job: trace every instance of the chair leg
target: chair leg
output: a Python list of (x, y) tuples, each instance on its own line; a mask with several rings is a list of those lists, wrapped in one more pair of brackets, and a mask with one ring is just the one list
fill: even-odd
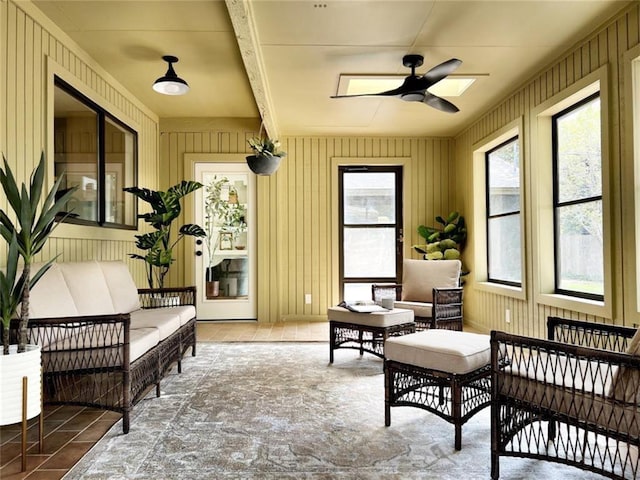
[(453, 397), (452, 399), (453, 403), (452, 407), (453, 409), (453, 413), (455, 429), (455, 450), (461, 450), (461, 432), (462, 426), (461, 422), (462, 400), (462, 389), (458, 382), (453, 381), (452, 389)]
[(392, 375), (389, 368), (385, 361), (384, 370), (385, 394), (385, 426), (390, 426), (391, 421), (390, 410), (391, 389), (393, 388)]
[(491, 455), (491, 479), (494, 480), (498, 480), (499, 478), (499, 455), (496, 453), (492, 452)]
[(336, 333), (335, 332), (335, 326), (332, 324), (330, 324), (330, 332), (329, 353), (329, 363), (333, 364), (334, 360), (334, 350)]

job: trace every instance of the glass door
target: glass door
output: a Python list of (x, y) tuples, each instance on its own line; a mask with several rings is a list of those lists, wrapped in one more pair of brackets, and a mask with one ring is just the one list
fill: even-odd
[(398, 282), (402, 275), (402, 244), (403, 240), (402, 221), (402, 166), (345, 166), (339, 168), (340, 216), (340, 277), (342, 300), (362, 300), (371, 298), (371, 284), (378, 283)]
[(243, 319), (257, 319), (256, 286), (255, 193), (255, 177), (244, 163), (195, 163), (195, 176), (205, 187), (196, 191), (195, 206), (196, 223), (202, 226), (206, 233), (206, 238), (196, 240), (196, 263), (195, 268), (198, 293), (197, 306), (199, 319), (210, 320)]

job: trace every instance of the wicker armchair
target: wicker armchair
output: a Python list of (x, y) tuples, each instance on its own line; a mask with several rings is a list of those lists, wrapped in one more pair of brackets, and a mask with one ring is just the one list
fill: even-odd
[(405, 259), (403, 263), (403, 284), (372, 284), (372, 297), (374, 301), (379, 301), (383, 298), (394, 297), (394, 307), (413, 310), (415, 318), (416, 327), (418, 331), (433, 328), (456, 330), (461, 331), (463, 327), (463, 289), (459, 286), (460, 282), (461, 264), (460, 260), (423, 260)]
[(640, 479), (639, 455), (640, 441), (640, 333), (634, 328), (549, 317), (548, 322), (548, 340), (520, 336), (494, 331), (491, 335), (492, 380), (491, 445), (491, 478), (499, 479), (499, 456), (526, 457), (547, 460), (573, 466), (617, 479)]

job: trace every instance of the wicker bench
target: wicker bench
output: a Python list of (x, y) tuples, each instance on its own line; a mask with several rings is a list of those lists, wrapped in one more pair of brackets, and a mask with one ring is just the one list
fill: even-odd
[(80, 262), (54, 263), (31, 292), (28, 342), (40, 345), (42, 353), (44, 402), (48, 404), (67, 404), (89, 406), (123, 413), (123, 432), (128, 433), (130, 425), (130, 410), (154, 384), (159, 397), (161, 380), (174, 363), (181, 372), (181, 359), (190, 348), (195, 356), (196, 330), (195, 287), (155, 290), (137, 289), (126, 265), (118, 261), (100, 262)]
[(491, 336), (492, 358), (492, 405), (491, 478), (499, 479), (499, 456), (536, 458), (569, 465), (616, 479), (639, 479), (640, 475), (640, 335), (635, 328), (599, 323), (548, 317), (548, 339), (535, 338), (494, 331)]
[(415, 332), (414, 316), (412, 310), (396, 309), (383, 312), (362, 313), (354, 312), (342, 307), (329, 307), (328, 312), (328, 318), (330, 322), (330, 332), (329, 353), (330, 363), (334, 362), (334, 350), (340, 348), (358, 349), (361, 355), (367, 352), (384, 359), (384, 341), (391, 336), (400, 335)]
[(455, 426), (455, 450), (461, 450), (461, 427), (477, 412), (490, 405), (491, 400), (490, 377), (490, 349), (489, 336), (465, 332), (434, 329), (388, 339), (385, 346), (386, 359), (384, 368), (385, 376), (385, 426), (391, 426), (391, 407), (402, 406), (412, 406), (434, 413)]

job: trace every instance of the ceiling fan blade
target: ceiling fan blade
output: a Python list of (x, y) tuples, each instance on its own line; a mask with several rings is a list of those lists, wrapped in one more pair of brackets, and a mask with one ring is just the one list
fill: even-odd
[(352, 97), (375, 96), (396, 96), (401, 94), (406, 93), (407, 90), (404, 83), (400, 87), (390, 90), (382, 92), (376, 93), (359, 94), (349, 95), (338, 95), (332, 96), (329, 98), (347, 98)]
[(455, 58), (453, 58), (434, 67), (424, 74), (422, 78), (425, 79), (427, 84), (425, 89), (441, 80), (450, 74), (461, 65), (462, 61)]
[(459, 111), (458, 107), (450, 102), (427, 91), (425, 91), (425, 96), (423, 102), (424, 103), (432, 107), (447, 113), (455, 113)]

